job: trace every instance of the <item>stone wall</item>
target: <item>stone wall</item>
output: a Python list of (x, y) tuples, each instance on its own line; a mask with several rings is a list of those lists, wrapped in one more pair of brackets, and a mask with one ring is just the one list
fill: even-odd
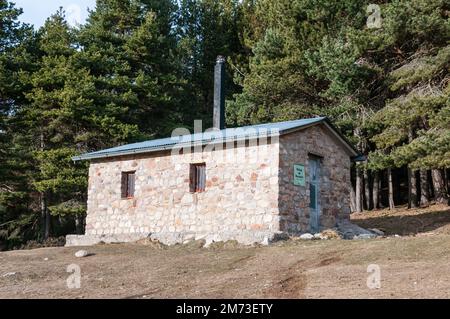
[[(150, 237), (168, 244), (178, 243), (193, 239), (204, 239), (208, 242), (235, 239), (244, 243), (262, 242), (266, 244), (276, 237), (287, 233), (296, 234), (309, 231), (309, 186), (308, 159), (311, 153), (321, 157), (320, 205), (321, 209), (320, 223), (322, 229), (334, 227), (338, 219), (345, 219), (349, 217), (350, 158), (340, 141), (321, 124), (278, 137), (264, 143), (248, 142), (244, 145), (219, 146), (202, 148), (192, 153), (174, 152), (170, 151), (98, 160), (91, 162), (89, 174), (88, 207), (85, 236), (67, 236), (67, 245), (93, 244), (100, 241), (109, 242), (133, 241), (143, 237)], [(204, 192), (194, 193), (189, 192), (189, 167), (191, 163), (206, 163), (206, 188)], [(136, 171), (135, 196), (131, 199), (121, 199), (121, 172)], [(293, 164), (305, 164), (306, 186), (295, 186), (293, 182)]]
[[(332, 133), (322, 125), (317, 125), (309, 128), (281, 136), (280, 141), (279, 209), (280, 215), (280, 230), (291, 233), (309, 232), (309, 179), (308, 164), (309, 154), (313, 154), (321, 157), (321, 171), (319, 204), (321, 209), (320, 223), (321, 229), (334, 227), (337, 219), (349, 218), (350, 210), (350, 157), (341, 143)], [(293, 181), (293, 164), (301, 164), (305, 165), (306, 181), (305, 186), (294, 186)]]
[[(278, 141), (271, 141), (258, 145), (254, 144), (237, 147), (216, 146), (216, 149), (197, 152), (191, 154), (179, 152), (173, 156), (170, 151), (92, 161), (89, 172), (88, 207), (86, 222), (86, 238), (130, 238), (151, 236), (169, 244), (196, 238), (205, 238), (210, 241), (235, 239), (245, 243), (260, 242), (266, 241), (279, 231), (278, 196)], [(199, 193), (189, 193), (189, 163), (206, 163), (206, 191)], [(121, 199), (121, 173), (125, 171), (135, 171), (135, 196), (131, 199)], [(74, 241), (82, 239), (73, 237)]]

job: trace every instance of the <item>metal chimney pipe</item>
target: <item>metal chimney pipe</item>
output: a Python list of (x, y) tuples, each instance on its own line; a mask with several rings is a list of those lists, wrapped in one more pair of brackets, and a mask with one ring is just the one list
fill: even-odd
[(213, 126), (214, 128), (223, 129), (225, 128), (225, 87), (224, 83), (225, 77), (225, 58), (222, 56), (218, 56), (216, 60), (215, 70), (214, 77), (214, 93)]

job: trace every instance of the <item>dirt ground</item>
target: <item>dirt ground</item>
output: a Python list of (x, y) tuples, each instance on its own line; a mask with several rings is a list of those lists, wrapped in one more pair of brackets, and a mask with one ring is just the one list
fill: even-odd
[[(366, 212), (352, 216), (353, 221), (364, 227), (381, 229), (389, 235), (397, 234), (402, 236), (361, 240), (336, 240), (286, 241), (263, 247), (243, 247), (232, 242), (201, 249), (196, 243), (168, 247), (156, 244), (125, 244), (99, 245), (86, 248), (91, 255), (78, 259), (73, 255), (80, 247), (61, 248), (43, 248), (0, 253), (0, 298), (450, 298), (450, 209), (446, 206), (434, 206), (427, 209)], [(66, 281), (71, 274), (66, 271), (70, 264), (77, 264), (81, 271), (81, 288), (69, 290)], [(373, 278), (367, 267), (373, 263), (380, 268), (380, 288), (367, 288), (368, 277)]]

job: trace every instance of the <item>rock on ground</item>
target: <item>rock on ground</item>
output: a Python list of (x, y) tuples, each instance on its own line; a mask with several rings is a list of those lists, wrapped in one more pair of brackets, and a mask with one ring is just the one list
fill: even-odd
[(341, 237), (337, 231), (333, 229), (326, 229), (320, 233), (323, 240), (324, 239), (341, 239)]
[(299, 238), (303, 240), (312, 240), (314, 237), (315, 236), (309, 233), (307, 233), (300, 235), (300, 237)]
[(3, 273), (2, 277), (6, 277), (15, 276), (16, 274), (16, 272), (8, 272), (4, 274)]
[(340, 220), (342, 221), (338, 221), (337, 226), (338, 232), (343, 235), (341, 236), (345, 239), (365, 239), (377, 237), (378, 235), (370, 231), (350, 222), (349, 220)]
[(79, 258), (88, 256), (88, 252), (85, 250), (80, 250), (76, 252), (75, 255), (75, 256)]

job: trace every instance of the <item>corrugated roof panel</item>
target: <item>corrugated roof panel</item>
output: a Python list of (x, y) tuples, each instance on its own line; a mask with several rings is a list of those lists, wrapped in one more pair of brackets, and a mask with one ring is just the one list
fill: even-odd
[(317, 117), (319, 118), (302, 119), (298, 120), (254, 125), (234, 128), (228, 128), (221, 130), (209, 131), (201, 133), (158, 139), (124, 145), (94, 152), (84, 154), (73, 158), (73, 160), (82, 160), (117, 156), (156, 151), (168, 149), (178, 144), (206, 144), (212, 141), (221, 142), (246, 139), (264, 136), (271, 136), (285, 133), (291, 130), (315, 124), (324, 121), (326, 117)]

